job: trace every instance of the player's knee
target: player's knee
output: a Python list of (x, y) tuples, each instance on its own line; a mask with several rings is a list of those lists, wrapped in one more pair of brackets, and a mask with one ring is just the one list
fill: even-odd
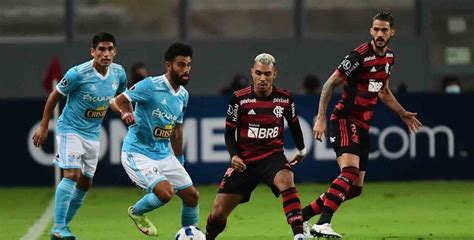
[(184, 195), (183, 201), (185, 205), (190, 206), (196, 206), (198, 204), (199, 198), (199, 192), (195, 189), (192, 190), (194, 191), (190, 191), (185, 197)]
[(76, 182), (79, 182), (80, 178), (81, 178), (82, 174), (80, 169), (65, 169), (63, 172), (64, 177), (72, 180)]
[(277, 174), (275, 178), (274, 183), (280, 190), (284, 190), (289, 188), (294, 187), (294, 181), (292, 172), (288, 170), (282, 170)]
[(158, 192), (155, 188), (154, 190), (154, 194), (158, 197), (161, 202), (165, 204), (171, 200), (174, 194), (172, 190), (166, 189), (159, 189)]

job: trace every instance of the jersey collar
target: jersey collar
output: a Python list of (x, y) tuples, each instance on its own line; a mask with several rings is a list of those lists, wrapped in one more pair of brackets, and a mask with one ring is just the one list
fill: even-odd
[(174, 96), (178, 96), (179, 93), (181, 89), (181, 85), (176, 92), (175, 90), (174, 90), (170, 83), (170, 81), (171, 80), (167, 79), (166, 74), (161, 75), (165, 78), (165, 82), (167, 87), (168, 87), (170, 91)]
[(93, 60), (91, 60), (91, 62), (92, 68), (96, 76), (100, 78), (102, 80), (104, 80), (108, 78), (110, 71), (111, 65), (109, 65), (109, 67), (107, 69), (107, 74), (106, 72), (105, 76), (99, 73), (95, 68), (93, 64)]

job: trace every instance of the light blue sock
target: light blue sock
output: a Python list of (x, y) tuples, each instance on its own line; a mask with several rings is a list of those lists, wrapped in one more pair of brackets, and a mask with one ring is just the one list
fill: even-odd
[(54, 221), (53, 232), (60, 232), (62, 228), (66, 227), (66, 217), (70, 203), (71, 199), (76, 183), (76, 182), (70, 179), (66, 178), (62, 178), (61, 182), (57, 186), (55, 194), (55, 204)]
[(181, 213), (181, 219), (182, 227), (188, 226), (191, 225), (197, 226), (197, 225), (199, 221), (199, 205), (195, 207), (190, 207), (183, 204), (182, 206)]
[(87, 191), (84, 191), (79, 189), (75, 187), (73, 192), (67, 214), (66, 219), (66, 225), (69, 223), (76, 214), (78, 210), (82, 205), (84, 201)]
[(164, 205), (154, 193), (148, 193), (141, 199), (135, 203), (132, 210), (133, 214), (139, 215), (143, 215), (143, 214), (151, 211)]

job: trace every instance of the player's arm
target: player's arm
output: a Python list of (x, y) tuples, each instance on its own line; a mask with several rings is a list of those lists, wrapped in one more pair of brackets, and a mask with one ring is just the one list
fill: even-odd
[(40, 125), (40, 126), (35, 133), (32, 138), (33, 140), (34, 146), (39, 147), (42, 145), (47, 138), (49, 130), (49, 123), (51, 115), (61, 95), (55, 87), (52, 92), (49, 95), (44, 108), (42, 119)]
[(243, 172), (246, 168), (246, 166), (243, 161), (238, 155), (238, 147), (236, 137), (236, 129), (237, 128), (226, 125), (224, 134), (225, 138), (225, 143), (227, 147), (229, 153), (231, 157), (231, 167), (240, 172)]
[(306, 150), (304, 142), (304, 140), (302, 132), (297, 113), (295, 104), (291, 96), (290, 97), (290, 108), (286, 109), (285, 116), (286, 121), (287, 121), (290, 132), (296, 147), (298, 151), (293, 157), (290, 161), (290, 165), (294, 165), (303, 161), (303, 160), (306, 155)]
[(133, 113), (133, 109), (132, 105), (130, 101), (126, 96), (126, 95), (122, 93), (115, 97), (110, 100), (110, 109), (115, 112), (120, 114), (122, 121), (127, 124), (133, 124), (135, 121)]
[(389, 84), (389, 80), (388, 78), (386, 83), (378, 94), (378, 96), (385, 105), (393, 111), (397, 113), (405, 124), (406, 124), (411, 131), (415, 132), (421, 127), (421, 123), (416, 117), (417, 113), (409, 112), (404, 109), (395, 97), (390, 89)]
[(233, 94), (230, 100), (228, 107), (226, 121), (226, 125), (224, 134), (225, 140), (226, 145), (231, 158), (231, 167), (238, 171), (242, 172), (246, 170), (246, 166), (243, 161), (238, 155), (239, 152), (237, 143), (236, 136), (237, 127), (239, 123), (239, 106), (237, 98), (235, 94)]
[(175, 155), (182, 165), (183, 163), (184, 165), (184, 158), (183, 139), (183, 124), (181, 123), (177, 123), (175, 126), (174, 132), (170, 139), (172, 148)]
[(322, 138), (326, 129), (326, 112), (333, 93), (335, 88), (340, 85), (343, 84), (344, 80), (339, 74), (336, 70), (323, 85), (320, 98), (318, 111), (315, 124), (313, 128), (313, 134), (315, 139), (322, 141)]

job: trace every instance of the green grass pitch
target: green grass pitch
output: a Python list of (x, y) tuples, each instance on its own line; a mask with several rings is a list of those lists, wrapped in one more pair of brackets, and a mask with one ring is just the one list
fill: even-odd
[[(368, 182), (361, 197), (344, 203), (334, 217), (333, 224), (334, 229), (343, 235), (345, 239), (474, 239), (474, 181), (422, 181), (420, 182), (392, 182), (388, 183)], [(71, 225), (71, 229), (81, 240), (98, 239), (154, 239), (144, 235), (138, 231), (127, 215), (126, 209), (143, 195), (143, 192), (135, 188), (111, 188), (95, 187), (89, 192), (85, 203)], [(239, 206), (229, 218), (227, 228), (219, 237), (224, 240), (251, 239), (265, 240), (292, 239), (291, 231), (283, 214), (281, 199), (275, 199), (269, 189), (261, 184), (254, 192), (250, 202)], [(53, 188), (0, 188), (0, 239), (19, 239), (43, 212), (54, 193)], [(156, 225), (160, 235), (157, 239), (173, 239), (175, 234), (180, 227), (180, 199), (175, 196), (169, 204), (148, 214)], [(207, 217), (213, 202), (217, 186), (198, 186), (200, 193), (200, 227), (204, 228)], [(301, 184), (297, 185), (303, 206), (327, 188), (328, 184)], [(40, 239), (49, 239), (50, 224)], [(318, 218), (314, 218), (309, 222), (314, 223)]]

